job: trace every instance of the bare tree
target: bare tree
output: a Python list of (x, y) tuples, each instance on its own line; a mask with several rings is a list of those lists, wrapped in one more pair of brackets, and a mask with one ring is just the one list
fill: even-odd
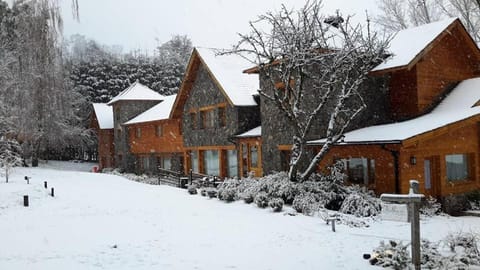
[(376, 19), (376, 22), (390, 32), (394, 32), (411, 27), (433, 22), (448, 17), (457, 17), (461, 19), (467, 30), (476, 42), (480, 42), (480, 0), (379, 0), (378, 3), (380, 13)]
[[(38, 165), (37, 161), (40, 154), (50, 148), (64, 147), (67, 141), (74, 144), (80, 139), (89, 140), (85, 132), (77, 125), (80, 121), (76, 119), (75, 110), (79, 97), (68, 88), (64, 66), (61, 42), (62, 20), (57, 0), (21, 0), (13, 2), (10, 21), (2, 22), (2, 26), (11, 30), (7, 31), (9, 43), (8, 52), (12, 57), (8, 58), (4, 57), (1, 60), (14, 59), (8, 67), (11, 77), (4, 81), (0, 82), (4, 99), (3, 102), (8, 102), (12, 98), (15, 102), (10, 115), (17, 118), (15, 135), (17, 139), (23, 142), (24, 149), (28, 149), (32, 157), (32, 165)], [(71, 138), (76, 138), (72, 142)]]
[[(294, 134), (292, 141), (292, 152), (290, 162), (289, 177), (292, 181), (308, 179), (332, 145), (340, 139), (345, 130), (355, 118), (366, 106), (359, 89), (367, 77), (368, 72), (381, 60), (387, 44), (387, 40), (380, 40), (375, 33), (371, 32), (368, 26), (365, 28), (360, 25), (351, 25), (349, 17), (344, 20), (339, 14), (326, 18), (321, 13), (321, 1), (312, 1), (296, 12), (288, 10), (284, 5), (278, 13), (268, 13), (259, 17), (257, 21), (249, 23), (253, 32), (240, 36), (240, 42), (234, 47), (233, 52), (242, 55), (256, 65), (261, 77), (265, 79), (265, 84), (260, 91), (261, 96), (274, 104), (286, 118)], [(309, 163), (308, 169), (299, 173), (299, 162), (306, 156), (306, 144), (314, 129), (320, 130), (318, 135), (327, 138), (321, 149)], [(263, 31), (267, 25), (270, 31)]]

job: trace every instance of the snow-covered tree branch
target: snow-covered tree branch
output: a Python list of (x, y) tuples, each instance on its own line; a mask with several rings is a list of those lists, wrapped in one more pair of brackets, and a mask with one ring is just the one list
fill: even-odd
[(437, 21), (447, 17), (458, 17), (462, 22), (470, 34), (476, 42), (480, 42), (480, 0), (420, 0), (379, 0), (378, 2), (380, 13), (376, 19), (377, 23), (382, 26), (388, 31), (393, 33), (407, 28)]
[[(230, 53), (237, 53), (248, 59), (256, 66), (261, 77), (265, 84), (260, 91), (261, 96), (273, 103), (283, 113), (294, 132), (289, 173), (289, 178), (294, 181), (308, 179), (332, 145), (338, 141), (350, 123), (366, 106), (359, 91), (360, 87), (367, 77), (368, 72), (382, 59), (388, 42), (369, 30), (369, 21), (365, 26), (352, 24), (349, 17), (343, 18), (338, 14), (327, 18), (321, 14), (321, 1), (311, 1), (298, 11), (288, 10), (284, 5), (278, 13), (269, 12), (250, 24), (252, 33), (240, 35), (240, 41)], [(313, 128), (321, 130), (319, 135), (326, 138), (325, 145), (311, 161), (307, 169), (299, 174), (299, 162), (305, 158), (306, 145)]]

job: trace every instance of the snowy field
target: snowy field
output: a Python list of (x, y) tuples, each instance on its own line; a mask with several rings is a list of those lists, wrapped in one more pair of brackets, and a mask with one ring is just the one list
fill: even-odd
[[(185, 190), (164, 186), (152, 186), (134, 182), (118, 176), (84, 172), (91, 169), (92, 164), (50, 162), (41, 168), (17, 168), (8, 185), (3, 179), (0, 185), (0, 270), (27, 269), (210, 269), (381, 269), (370, 265), (362, 257), (362, 253), (369, 253), (383, 240), (392, 239), (408, 241), (410, 232), (408, 223), (381, 221), (372, 222), (370, 228), (354, 228), (338, 225), (336, 234), (319, 217), (294, 216), (286, 215), (289, 209), (276, 213), (239, 202), (229, 204), (197, 195), (188, 195)], [(422, 221), (422, 237), (431, 240), (441, 240), (448, 232), (457, 231), (480, 232), (480, 217), (436, 217)], [(51, 198), (43, 186), (43, 181), (48, 181), (49, 187), (54, 187), (56, 196)], [(30, 195), (30, 208), (23, 207), (23, 195)], [(32, 177), (29, 186), (24, 180), (25, 174)]]

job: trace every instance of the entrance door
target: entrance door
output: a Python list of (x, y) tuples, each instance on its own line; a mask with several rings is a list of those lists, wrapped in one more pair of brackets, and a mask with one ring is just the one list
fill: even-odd
[(440, 194), (440, 179), (439, 174), (440, 176), (439, 157), (437, 156), (431, 156), (433, 157), (429, 157), (424, 160), (424, 181), (425, 193), (433, 197), (438, 197)]

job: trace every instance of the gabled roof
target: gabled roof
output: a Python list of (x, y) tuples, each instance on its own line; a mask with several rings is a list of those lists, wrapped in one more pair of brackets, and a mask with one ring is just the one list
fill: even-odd
[(236, 136), (238, 138), (244, 138), (257, 137), (261, 137), (261, 126), (259, 126), (255, 128), (243, 133)]
[[(480, 106), (473, 106), (480, 98), (480, 78), (476, 78), (463, 81), (430, 113), (411, 120), (390, 124), (373, 126), (360, 129), (345, 133), (342, 143), (347, 144), (377, 143), (382, 142), (400, 142), (435, 130), (457, 122), (465, 120), (476, 116), (480, 116)], [(310, 141), (309, 144), (323, 144), (325, 139)]]
[(128, 125), (148, 122), (164, 120), (169, 119), (169, 116), (173, 107), (173, 105), (177, 95), (173, 95), (169, 96), (166, 96), (162, 102), (158, 104), (125, 123), (123, 125)]
[(131, 85), (120, 93), (107, 103), (107, 105), (111, 105), (119, 101), (124, 100), (145, 100), (160, 101), (164, 99), (164, 96), (152, 90), (148, 87), (136, 81), (136, 82)]
[(208, 48), (200, 48), (196, 47), (193, 51), (191, 56), (179, 91), (177, 100), (175, 102), (173, 114), (177, 117), (181, 116), (181, 112), (196, 79), (197, 73), (201, 64), (205, 67), (212, 79), (232, 106), (257, 106), (254, 96), (259, 89), (259, 80), (258, 75), (251, 76), (242, 72), (250, 66), (250, 62), (239, 56), (234, 54), (228, 55), (215, 55), (220, 50)]
[(112, 107), (104, 103), (92, 103), (93, 107), (98, 123), (100, 129), (113, 129), (114, 125), (113, 120), (113, 112)]
[(449, 34), (452, 29), (456, 26), (460, 26), (466, 37), (469, 46), (474, 47), (478, 56), (478, 48), (463, 26), (459, 19), (454, 18), (450, 18), (444, 20), (407, 29), (398, 32), (391, 41), (390, 44), (389, 51), (392, 55), (388, 57), (385, 61), (374, 68), (372, 72), (388, 71), (396, 69), (409, 68), (418, 62), (424, 54), (430, 50), (435, 42), (441, 39), (444, 35)]

